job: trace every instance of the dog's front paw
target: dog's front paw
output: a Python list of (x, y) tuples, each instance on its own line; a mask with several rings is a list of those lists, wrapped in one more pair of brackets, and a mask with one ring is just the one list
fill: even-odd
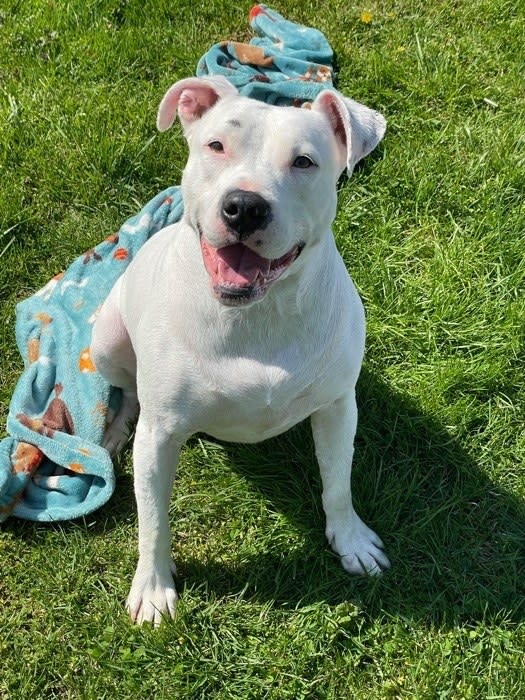
[(351, 574), (358, 575), (379, 575), (384, 570), (390, 567), (390, 562), (384, 551), (384, 544), (377, 534), (366, 525), (355, 513), (350, 521), (341, 527), (327, 527), (326, 535), (332, 547), (341, 557), (341, 562), (344, 569)]
[(174, 617), (177, 599), (177, 595), (173, 579), (174, 569), (173, 565), (166, 567), (166, 570), (159, 568), (151, 568), (145, 569), (139, 562), (127, 601), (126, 607), (133, 622), (139, 625), (146, 622), (153, 623), (157, 628), (165, 617)]

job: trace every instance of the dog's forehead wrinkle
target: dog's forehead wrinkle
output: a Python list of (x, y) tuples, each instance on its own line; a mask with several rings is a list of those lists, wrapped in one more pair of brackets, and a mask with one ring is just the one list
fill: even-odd
[(258, 161), (265, 151), (263, 159), (273, 161), (277, 154), (286, 160), (292, 155), (308, 154), (315, 155), (329, 140), (329, 131), (322, 115), (292, 107), (269, 105), (250, 98), (240, 96), (220, 101), (204, 115), (202, 135), (204, 139), (223, 138), (234, 138), (235, 150), (246, 148), (259, 156)]
[(217, 136), (223, 134), (231, 134), (236, 137), (241, 135), (248, 134), (253, 135), (263, 130), (264, 122), (264, 112), (260, 110), (255, 110), (247, 116), (244, 103), (246, 98), (239, 98), (240, 104), (235, 101), (229, 101), (227, 105), (221, 105), (219, 102), (216, 107), (207, 112), (202, 121), (202, 133), (206, 135), (213, 133)]

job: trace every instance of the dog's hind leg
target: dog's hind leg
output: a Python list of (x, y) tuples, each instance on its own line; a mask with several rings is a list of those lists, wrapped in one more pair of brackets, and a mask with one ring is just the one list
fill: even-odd
[(122, 400), (119, 410), (113, 418), (109, 420), (102, 444), (112, 455), (118, 453), (128, 441), (132, 426), (137, 418), (139, 408), (136, 389), (136, 357), (119, 309), (119, 300), (121, 283), (119, 279), (101, 308), (94, 325), (91, 346), (91, 354), (96, 368), (111, 385), (122, 389)]
[(130, 437), (134, 425), (137, 419), (139, 411), (139, 406), (136, 393), (132, 392), (123, 391), (120, 408), (113, 418), (109, 421), (103, 437), (102, 446), (106, 448), (111, 455), (116, 455), (125, 447)]

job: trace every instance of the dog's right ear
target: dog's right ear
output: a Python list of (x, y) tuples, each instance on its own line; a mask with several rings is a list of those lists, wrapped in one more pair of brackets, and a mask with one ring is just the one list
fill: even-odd
[(227, 96), (233, 96), (238, 94), (237, 89), (223, 76), (218, 75), (213, 77), (201, 78), (192, 78), (184, 79), (171, 86), (164, 96), (159, 107), (157, 119), (157, 128), (162, 132), (172, 127), (177, 112), (185, 130), (193, 122), (201, 118), (203, 114), (219, 100)]

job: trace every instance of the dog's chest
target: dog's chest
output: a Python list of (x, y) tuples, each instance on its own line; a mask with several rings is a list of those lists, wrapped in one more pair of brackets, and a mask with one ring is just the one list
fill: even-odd
[(320, 381), (319, 373), (310, 372), (307, 366), (262, 363), (258, 360), (247, 358), (223, 358), (206, 390), (204, 420), (205, 424), (199, 429), (221, 439), (242, 442), (256, 442), (281, 433), (307, 417), (329, 401), (332, 389), (326, 381)]

